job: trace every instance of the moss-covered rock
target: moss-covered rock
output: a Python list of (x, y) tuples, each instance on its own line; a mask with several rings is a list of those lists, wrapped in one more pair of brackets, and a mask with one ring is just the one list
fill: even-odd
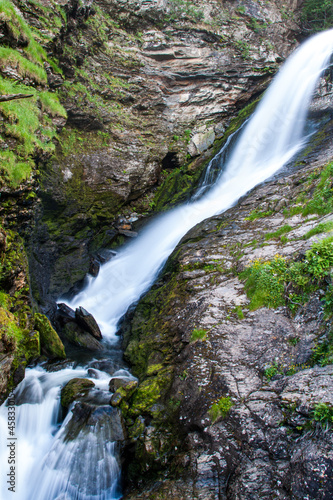
[(52, 359), (55, 358), (66, 358), (65, 348), (57, 333), (52, 326), (48, 318), (42, 314), (38, 313), (34, 315), (35, 323), (35, 327), (38, 331), (40, 336), (41, 349), (43, 354)]
[(102, 344), (94, 337), (89, 333), (83, 330), (80, 326), (73, 322), (68, 322), (64, 327), (61, 334), (64, 340), (79, 347), (85, 348), (91, 350), (103, 350)]
[(62, 389), (61, 394), (61, 404), (64, 408), (68, 408), (72, 402), (87, 395), (90, 389), (96, 385), (93, 382), (87, 379), (74, 378), (67, 383)]
[(26, 365), (40, 356), (40, 343), (39, 334), (34, 328), (33, 314), (30, 299), (30, 291), (27, 259), (22, 239), (15, 231), (8, 229), (2, 232), (5, 236), (0, 257), (0, 354), (2, 373), (0, 387), (0, 403), (5, 398), (9, 391), (15, 387), (23, 378)]

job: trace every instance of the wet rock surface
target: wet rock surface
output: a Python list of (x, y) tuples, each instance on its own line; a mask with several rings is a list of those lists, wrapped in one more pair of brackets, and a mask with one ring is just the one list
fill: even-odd
[[(174, 195), (179, 203), (198, 180), (205, 160), (210, 156), (213, 144), (221, 138), (232, 117), (246, 104), (260, 95), (267, 86), (282, 60), (296, 47), (300, 29), (292, 14), (298, 6), (294, 3), (288, 6), (290, 15), (286, 16), (277, 1), (243, 2), (241, 7), (230, 1), (221, 3), (216, 0), (189, 2), (99, 1), (79, 7), (74, 0), (59, 2), (65, 14), (65, 20), (55, 9), (51, 16), (58, 16), (57, 23), (44, 27), (39, 6), (16, 0), (23, 15), (35, 28), (48, 31), (47, 50), (59, 63), (63, 76), (47, 63), (47, 86), (57, 93), (67, 113), (67, 120), (57, 124), (60, 134), (55, 153), (40, 161), (42, 167), (33, 234), (29, 234), (31, 271), (38, 279), (33, 280), (33, 293), (44, 313), (49, 314), (54, 300), (88, 272), (91, 258), (101, 249), (119, 245), (136, 234), (135, 228), (118, 230), (116, 222), (117, 215), (143, 214), (167, 205)], [(166, 181), (171, 184), (169, 200), (154, 200), (155, 190)], [(170, 155), (176, 170), (177, 183), (169, 168)], [(179, 188), (185, 192), (179, 197)]]
[(102, 351), (103, 347), (100, 341), (102, 340), (102, 335), (99, 327), (94, 317), (82, 307), (77, 308), (74, 312), (70, 307), (63, 303), (58, 303), (54, 316), (54, 321), (60, 336), (64, 342), (89, 350)]
[[(276, 308), (251, 309), (241, 272), (254, 262), (268, 262), (278, 255), (292, 261), (302, 260), (313, 243), (330, 235), (325, 230), (312, 236), (307, 234), (310, 230), (332, 219), (332, 215), (303, 215), (296, 205), (303, 207), (311, 201), (323, 165), (333, 159), (331, 133), (326, 136), (324, 150), (311, 153), (299, 158), (303, 169), (295, 169), (251, 191), (239, 204), (222, 215), (203, 222), (188, 233), (168, 261), (165, 272), (158, 282), (140, 302), (131, 321), (130, 333), (124, 326), (125, 354), (140, 382), (136, 392), (121, 408), (125, 417), (133, 445), (129, 455), (130, 461), (141, 460), (140, 467), (129, 465), (126, 471), (129, 485), (126, 499), (178, 498), (183, 499), (316, 499), (329, 498), (333, 478), (331, 469), (333, 434), (329, 420), (320, 422), (317, 412), (322, 408), (332, 410), (332, 365), (322, 366), (314, 361), (313, 354), (331, 331), (331, 313), (327, 314), (323, 298), (328, 283), (322, 282), (303, 304), (282, 305)], [(146, 479), (144, 486), (137, 488), (138, 479)], [(279, 228), (287, 226), (287, 233), (279, 232)]]

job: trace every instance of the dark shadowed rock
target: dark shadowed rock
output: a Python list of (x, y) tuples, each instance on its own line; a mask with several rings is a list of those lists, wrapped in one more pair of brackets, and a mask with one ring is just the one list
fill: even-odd
[(91, 314), (82, 307), (80, 307), (75, 310), (75, 318), (79, 326), (83, 329), (88, 332), (92, 335), (97, 339), (100, 340), (102, 339), (102, 335), (99, 327), (97, 323), (92, 314)]
[(91, 276), (96, 277), (98, 276), (100, 268), (100, 263), (96, 258), (92, 257), (90, 261), (89, 270), (90, 271), (88, 271)]
[(73, 344), (80, 347), (86, 348), (90, 350), (103, 350), (102, 344), (94, 337), (88, 332), (82, 329), (77, 323), (73, 322), (68, 322), (62, 330), (61, 335), (64, 339)]
[(95, 116), (87, 113), (85, 113), (78, 109), (69, 109), (68, 112), (68, 118), (67, 123), (79, 129), (88, 131), (97, 130), (103, 130), (104, 127), (102, 122)]
[(64, 303), (59, 303), (57, 308), (56, 315), (61, 318), (61, 319), (64, 323), (75, 320), (75, 313), (73, 309), (72, 309)]
[(72, 411), (72, 417), (66, 427), (65, 433), (67, 440), (74, 440), (82, 430), (86, 433), (91, 432), (95, 435), (99, 435), (104, 443), (118, 442), (122, 443), (126, 437), (126, 431), (120, 410), (107, 405), (97, 407), (88, 403), (82, 402), (77, 402)]

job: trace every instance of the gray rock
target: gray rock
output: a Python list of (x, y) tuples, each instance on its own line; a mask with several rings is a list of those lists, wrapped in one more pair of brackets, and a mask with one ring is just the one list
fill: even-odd
[(80, 347), (86, 348), (90, 350), (103, 350), (102, 344), (94, 337), (89, 333), (83, 330), (80, 326), (73, 322), (68, 322), (64, 327), (61, 333), (61, 337), (71, 343)]
[(91, 314), (82, 307), (80, 307), (75, 310), (75, 318), (79, 326), (83, 329), (88, 332), (94, 337), (98, 340), (102, 340), (102, 334), (98, 325), (95, 319), (92, 314)]

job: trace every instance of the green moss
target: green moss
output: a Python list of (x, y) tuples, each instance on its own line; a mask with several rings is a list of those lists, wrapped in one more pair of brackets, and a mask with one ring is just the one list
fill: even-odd
[(181, 169), (174, 169), (168, 176), (163, 183), (158, 189), (154, 197), (154, 208), (158, 212), (182, 202), (188, 198), (200, 174), (192, 175), (187, 173)]
[(199, 340), (205, 340), (207, 335), (207, 331), (203, 329), (194, 329), (191, 334), (190, 341), (191, 342), (193, 342)]
[(73, 402), (78, 398), (86, 396), (91, 388), (95, 385), (93, 382), (87, 379), (74, 378), (67, 383), (63, 388), (61, 392), (61, 405), (66, 408), (68, 408), (72, 402)]
[(249, 117), (254, 111), (257, 105), (260, 100), (260, 98), (257, 99), (246, 106), (240, 111), (236, 117), (232, 119), (228, 127), (223, 136), (223, 141), (226, 141), (229, 136), (237, 131), (240, 127)]
[(308, 239), (315, 235), (326, 232), (329, 232), (333, 230), (333, 221), (326, 221), (328, 222), (321, 223), (316, 226), (310, 230), (305, 234), (303, 238), (306, 239)]
[(24, 339), (24, 334), (23, 330), (19, 325), (17, 319), (11, 312), (0, 306), (0, 330), (2, 341), (6, 336), (8, 341), (12, 346), (12, 350), (18, 347), (19, 343), (20, 345)]
[(292, 227), (289, 225), (285, 225), (281, 227), (277, 230), (278, 231), (266, 233), (265, 236), (265, 240), (274, 239), (278, 239), (283, 235), (284, 235), (292, 230)]
[(129, 402), (128, 416), (132, 418), (140, 415), (149, 414), (154, 417), (159, 417), (159, 410), (155, 410), (154, 406), (165, 394), (171, 383), (172, 371), (169, 367), (168, 369), (160, 370), (156, 376), (151, 376), (142, 382), (137, 389)]
[(218, 418), (223, 417), (221, 418), (226, 418), (234, 404), (230, 397), (223, 397), (213, 404), (209, 411), (209, 415), (213, 424)]
[(163, 365), (161, 364), (152, 364), (147, 367), (147, 373), (146, 371), (147, 376), (155, 375), (163, 369)]
[(35, 327), (38, 331), (40, 335), (40, 340), (41, 344), (42, 352), (50, 358), (66, 358), (65, 350), (63, 345), (57, 333), (53, 328), (50, 322), (46, 316), (38, 313), (39, 314), (35, 314)]
[(313, 415), (313, 420), (323, 425), (328, 425), (326, 424), (332, 425), (333, 423), (333, 407), (330, 403), (319, 403), (314, 406)]

